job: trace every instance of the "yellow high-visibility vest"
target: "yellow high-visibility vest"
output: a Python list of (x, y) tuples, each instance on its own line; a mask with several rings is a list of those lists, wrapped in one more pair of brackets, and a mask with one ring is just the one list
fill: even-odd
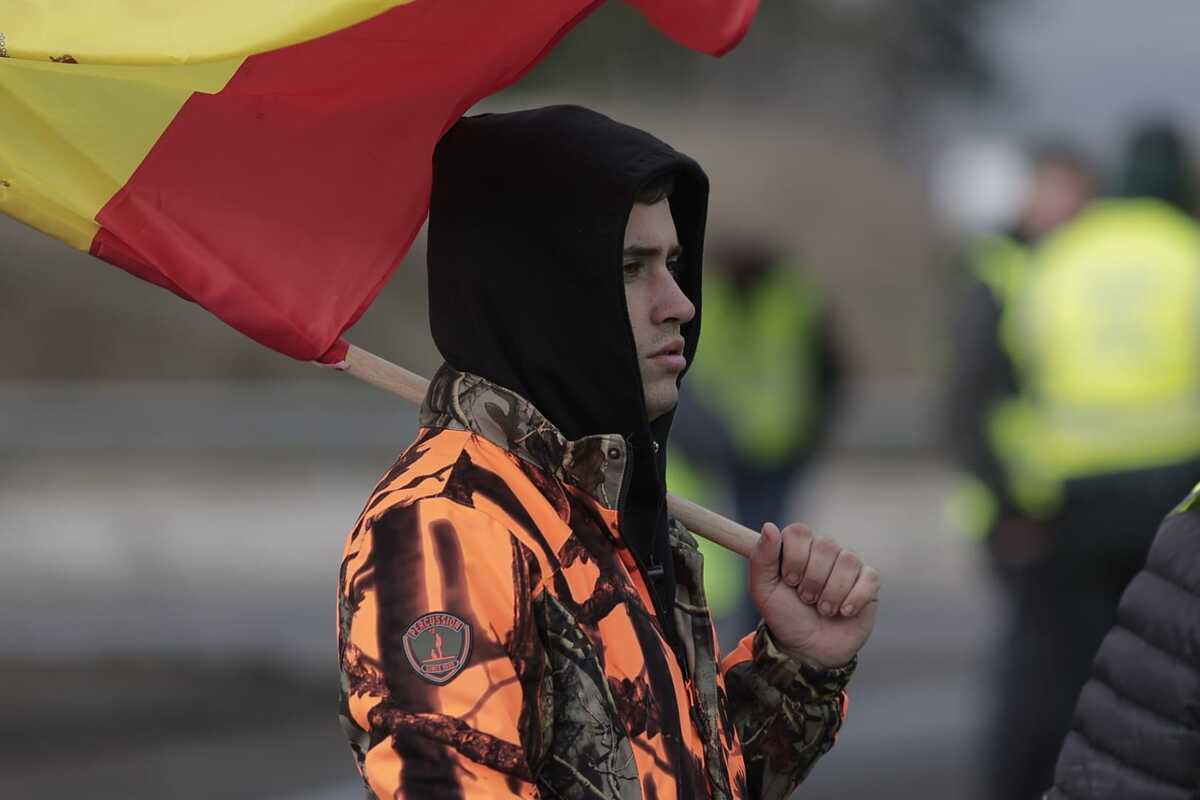
[(1022, 290), (1003, 312), (1002, 338), (1019, 371), (1021, 395), (997, 409), (989, 425), (992, 443), (1006, 465), (1015, 498), (1032, 513), (1049, 513), (1058, 501), (1062, 483), (1073, 478), (1164, 465), (1200, 456), (1200, 230), (1194, 221), (1166, 204), (1153, 200), (1114, 200), (1097, 203), (1043, 243)]
[[(714, 618), (720, 618), (733, 614), (743, 601), (748, 590), (746, 560), (739, 555), (698, 535), (696, 540), (703, 557), (703, 582), (709, 607)], [(668, 490), (676, 495), (715, 510), (727, 508), (730, 504), (724, 488), (719, 480), (696, 466), (676, 448), (668, 454), (666, 477)]]
[(1030, 248), (1009, 236), (999, 235), (984, 239), (972, 249), (969, 268), (975, 277), (989, 287), (1002, 310), (1008, 307), (1020, 294), (1026, 282), (1031, 266)]
[(800, 282), (788, 269), (774, 269), (744, 297), (738, 297), (725, 277), (710, 271), (704, 275), (703, 323), (697, 355), (689, 380), (705, 403), (726, 421), (739, 451), (751, 462), (763, 467), (777, 467), (811, 436), (819, 397), (817, 353), (821, 303), (816, 290)]

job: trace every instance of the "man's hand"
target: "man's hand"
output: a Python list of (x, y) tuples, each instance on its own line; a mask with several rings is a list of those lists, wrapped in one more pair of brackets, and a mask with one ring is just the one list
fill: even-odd
[(804, 524), (789, 525), (781, 531), (772, 523), (766, 523), (750, 558), (750, 588), (752, 597), (778, 646), (790, 656), (819, 668), (842, 667), (858, 652), (872, 631), (877, 610), (880, 579), (878, 571), (863, 564), (860, 558), (831, 539), (817, 536)]

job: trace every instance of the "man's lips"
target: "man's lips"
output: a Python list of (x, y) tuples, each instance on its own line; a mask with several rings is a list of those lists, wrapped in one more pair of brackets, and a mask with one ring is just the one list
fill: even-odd
[(684, 348), (684, 340), (678, 337), (671, 340), (658, 350), (651, 355), (651, 358), (670, 355), (673, 356), (682, 356)]
[(682, 337), (671, 341), (650, 356), (652, 361), (675, 371), (682, 371), (687, 365), (686, 359), (683, 355), (684, 343)]

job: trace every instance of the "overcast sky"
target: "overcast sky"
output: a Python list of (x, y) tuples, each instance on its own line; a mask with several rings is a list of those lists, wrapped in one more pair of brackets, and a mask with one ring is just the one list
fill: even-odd
[(1077, 138), (1099, 155), (1111, 156), (1131, 121), (1146, 113), (1169, 113), (1185, 125), (1196, 139), (1200, 133), (1200, 0), (1142, 0), (1133, 3), (1120, 0), (1017, 0), (988, 27), (988, 37), (995, 61), (1008, 91), (991, 106), (987, 120), (998, 127), (1032, 134), (1065, 133)]

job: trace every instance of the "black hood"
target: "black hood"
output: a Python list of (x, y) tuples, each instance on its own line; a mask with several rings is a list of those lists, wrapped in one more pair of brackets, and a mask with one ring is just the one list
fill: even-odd
[(622, 529), (629, 544), (644, 554), (660, 550), (649, 545), (665, 531), (664, 477), (666, 441), (673, 413), (648, 423), (634, 342), (625, 302), (622, 257), (625, 227), (638, 191), (669, 173), (676, 183), (669, 202), (683, 251), (680, 287), (697, 307), (696, 317), (681, 328), (690, 365), (699, 335), (700, 283), (708, 181), (698, 164), (647, 133), (581, 107), (557, 106), (505, 114), (487, 114), (463, 118), (443, 138), (436, 149), (428, 238), (430, 316), (433, 339), (447, 363), (509, 388), (528, 399), (571, 440), (594, 434), (618, 433), (630, 440), (633, 471), (628, 483)]

